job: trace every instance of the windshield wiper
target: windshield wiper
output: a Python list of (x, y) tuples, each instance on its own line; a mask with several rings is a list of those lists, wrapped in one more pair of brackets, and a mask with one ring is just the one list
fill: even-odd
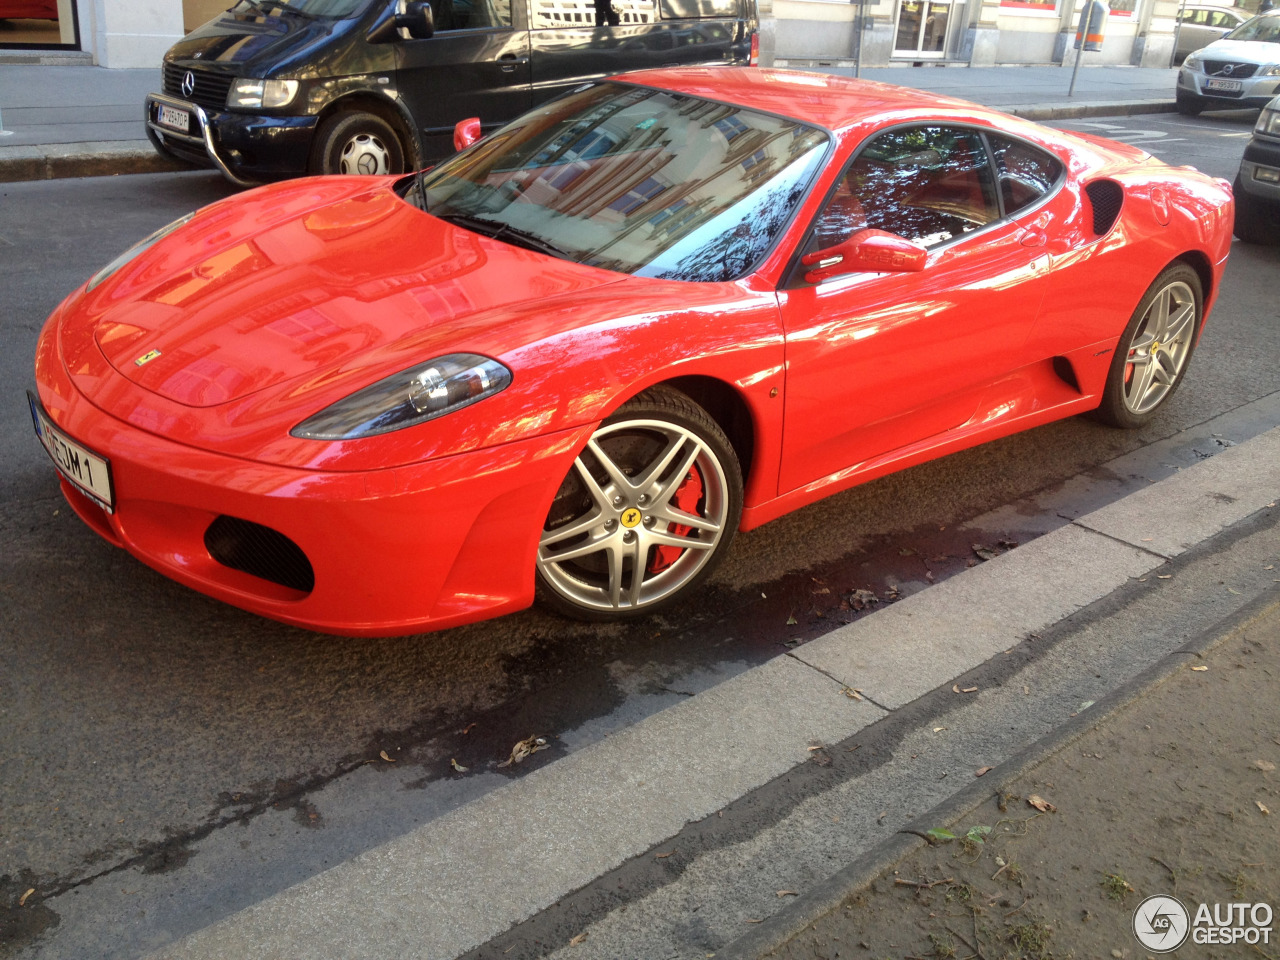
[(563, 259), (575, 259), (569, 252), (536, 234), (517, 228), (505, 223), (484, 218), (460, 214), (432, 214), (441, 219), (496, 239), (505, 240), (510, 243)]

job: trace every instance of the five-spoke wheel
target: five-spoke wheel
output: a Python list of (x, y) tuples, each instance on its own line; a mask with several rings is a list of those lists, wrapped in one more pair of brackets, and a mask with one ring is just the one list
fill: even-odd
[(741, 513), (742, 485), (736, 454), (719, 426), (684, 394), (667, 388), (653, 388), (629, 402), (595, 431), (559, 490), (543, 527), (537, 558), (539, 597), (554, 608), (582, 619), (613, 619), (648, 614), (706, 576), (726, 551), (733, 538)]
[(1199, 275), (1188, 265), (1178, 262), (1163, 271), (1145, 294), (1120, 340), (1116, 354), (1113, 358), (1099, 415), (1104, 420), (1117, 426), (1132, 428), (1144, 425), (1174, 392), (1184, 376), (1194, 346), (1202, 315), (1202, 290)]

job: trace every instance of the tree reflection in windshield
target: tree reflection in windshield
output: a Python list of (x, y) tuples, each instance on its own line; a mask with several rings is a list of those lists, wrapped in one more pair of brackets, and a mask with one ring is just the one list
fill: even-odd
[(522, 117), (425, 176), (428, 211), (435, 215), (482, 218), (546, 240), (577, 262), (640, 275), (699, 281), (728, 280), (745, 274), (769, 249), (790, 218), (818, 169), (829, 139), (824, 132), (793, 120), (671, 92), (607, 83), (586, 89)]

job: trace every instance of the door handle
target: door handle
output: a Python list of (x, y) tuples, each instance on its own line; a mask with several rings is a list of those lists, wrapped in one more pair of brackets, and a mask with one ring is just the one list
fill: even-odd
[(1047, 241), (1047, 232), (1039, 226), (1033, 225), (1026, 228), (1021, 239), (1021, 245), (1029, 247), (1041, 247), (1046, 245)]
[(501, 55), (497, 58), (503, 73), (513, 73), (518, 65), (528, 63), (530, 59), (526, 56), (520, 56), (512, 52), (508, 52)]

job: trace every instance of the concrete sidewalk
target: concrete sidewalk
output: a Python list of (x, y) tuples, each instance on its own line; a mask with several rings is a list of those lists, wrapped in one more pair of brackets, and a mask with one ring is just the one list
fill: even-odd
[[(185, 169), (157, 155), (146, 138), (142, 116), (145, 95), (160, 88), (160, 70), (112, 70), (91, 66), (55, 66), (0, 63), (0, 119), (10, 135), (0, 137), (0, 182)], [(1072, 70), (1055, 66), (1012, 67), (884, 67), (861, 70), (862, 77), (960, 97), (1036, 120), (1172, 111), (1177, 70), (1115, 66), (1081, 66), (1073, 95), (1068, 97)], [(852, 76), (850, 67), (823, 67), (829, 73)]]

